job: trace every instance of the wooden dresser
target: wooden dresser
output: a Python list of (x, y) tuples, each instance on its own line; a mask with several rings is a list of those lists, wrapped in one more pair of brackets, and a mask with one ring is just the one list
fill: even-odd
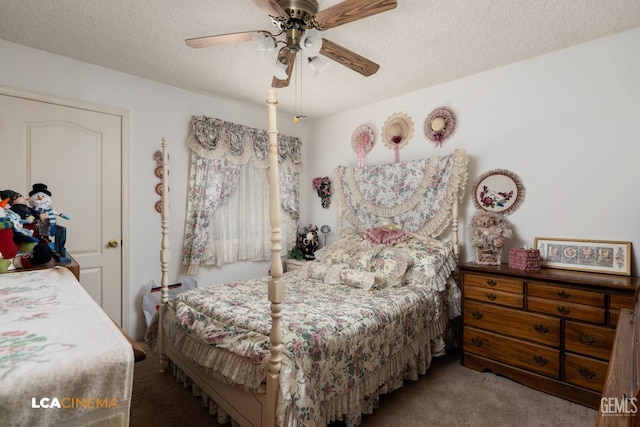
[(545, 392), (594, 408), (599, 408), (610, 355), (615, 336), (615, 328), (622, 309), (633, 308), (635, 302), (634, 293), (640, 282), (640, 278), (544, 268), (539, 271), (526, 272), (509, 268), (506, 263), (500, 266), (484, 266), (468, 263), (460, 266), (461, 286), (463, 294), (462, 365), (480, 371), (488, 370)]

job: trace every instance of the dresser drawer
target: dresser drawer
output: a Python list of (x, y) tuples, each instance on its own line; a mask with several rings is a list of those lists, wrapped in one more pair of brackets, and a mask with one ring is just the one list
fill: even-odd
[(472, 301), (465, 299), (463, 311), (464, 313), (464, 324), (471, 326), (537, 342), (538, 343), (558, 347), (560, 346), (560, 325), (561, 321), (559, 318), (516, 310)]
[(565, 323), (565, 349), (569, 351), (595, 357), (606, 360), (609, 359), (615, 336), (615, 329), (580, 323), (567, 320)]
[(529, 311), (534, 311), (544, 313), (600, 324), (604, 324), (606, 312), (604, 308), (553, 300), (544, 298), (528, 297), (527, 302)]
[(616, 327), (618, 323), (618, 318), (619, 320), (621, 310), (619, 309), (610, 309), (609, 312), (609, 325), (613, 327)]
[(464, 341), (463, 343), (465, 351), (477, 354), (488, 358), (554, 378), (559, 379), (559, 350), (535, 344), (530, 343), (480, 330), (469, 326), (464, 326)]
[(609, 325), (615, 327), (617, 326), (619, 317), (622, 309), (633, 309), (635, 304), (635, 299), (633, 294), (610, 294), (609, 311)]
[(581, 290), (567, 287), (547, 285), (529, 282), (527, 294), (529, 296), (556, 300), (566, 302), (581, 304), (598, 307), (605, 307), (605, 294), (586, 290)]
[(609, 307), (613, 309), (621, 309), (626, 308), (633, 309), (635, 304), (635, 299), (633, 294), (610, 294), (610, 302)]
[(482, 288), (471, 286), (464, 286), (464, 297), (467, 298), (485, 302), (495, 304), (518, 308), (523, 308), (523, 295), (515, 293), (501, 291), (492, 289)]
[(465, 286), (471, 286), (483, 288), (488, 288), (502, 291), (523, 294), (523, 282), (518, 280), (507, 278), (476, 274), (467, 274), (469, 273), (463, 275), (463, 282)]
[(608, 367), (608, 363), (578, 355), (567, 353), (565, 356), (565, 381), (580, 386), (599, 392), (602, 392), (603, 387), (607, 372)]

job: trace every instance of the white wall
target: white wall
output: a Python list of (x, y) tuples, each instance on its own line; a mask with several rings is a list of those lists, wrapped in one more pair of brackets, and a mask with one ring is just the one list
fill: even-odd
[[(495, 168), (508, 169), (519, 175), (526, 189), (525, 203), (509, 217), (513, 224), (515, 237), (508, 242), (508, 247), (532, 246), (535, 236), (630, 241), (635, 245), (632, 274), (637, 274), (640, 239), (638, 184), (640, 180), (640, 169), (637, 165), (640, 158), (639, 130), (640, 118), (640, 29), (631, 31), (496, 69), (452, 82), (314, 121), (310, 125), (307, 149), (307, 187), (313, 177), (330, 174), (337, 164), (356, 166), (356, 156), (349, 145), (352, 132), (363, 123), (374, 127), (377, 141), (365, 164), (393, 163), (393, 153), (379, 140), (380, 130), (390, 114), (402, 111), (412, 117), (416, 128), (413, 138), (400, 154), (401, 161), (448, 153), (457, 148), (466, 149), (470, 160), (467, 196), (480, 174)], [(454, 136), (439, 149), (427, 141), (423, 131), (424, 121), (431, 110), (442, 105), (452, 108), (457, 115), (458, 125)], [(321, 209), (319, 198), (312, 194), (305, 206), (303, 218), (317, 225), (327, 224), (337, 230), (337, 210), (334, 203), (328, 210)], [(475, 209), (468, 195), (462, 208), (463, 228)], [(463, 249), (462, 260), (473, 260), (473, 252)], [(463, 243), (469, 245), (467, 233), (463, 230)]]
[[(278, 118), (279, 132), (303, 138), (306, 175), (301, 184), (302, 198), (301, 226), (310, 223), (337, 227), (335, 203), (324, 211), (311, 188), (312, 177), (330, 174), (338, 164), (356, 165), (356, 158), (350, 146), (351, 132), (361, 124), (371, 124), (378, 135), (378, 142), (366, 160), (367, 165), (392, 162), (394, 154), (379, 141), (379, 132), (386, 118), (399, 110), (411, 115), (415, 124), (414, 138), (401, 153), (402, 161), (447, 153), (456, 148), (464, 148), (470, 157), (468, 189), (481, 173), (498, 167), (518, 173), (526, 188), (526, 202), (510, 217), (516, 234), (508, 246), (532, 245), (534, 236), (622, 240), (640, 245), (640, 227), (635, 224), (640, 205), (635, 185), (640, 182), (638, 128), (640, 113), (640, 61), (636, 51), (640, 43), (640, 29), (624, 33), (459, 80), (311, 122), (294, 125), (288, 116)], [(171, 154), (171, 219), (172, 265), (171, 280), (178, 280), (188, 181), (188, 151), (184, 142), (191, 115), (208, 115), (254, 127), (266, 128), (266, 109), (251, 108), (234, 102), (208, 97), (10, 43), (0, 41), (0, 85), (125, 109), (130, 112), (130, 223), (129, 319), (125, 319), (125, 329), (136, 339), (145, 331), (138, 293), (151, 278), (159, 282), (159, 218), (153, 207), (156, 200), (152, 153), (158, 149), (161, 137), (169, 137)], [(431, 110), (441, 105), (450, 106), (458, 116), (458, 130), (440, 150), (423, 137), (422, 124)], [(202, 268), (196, 278), (201, 284), (260, 276), (268, 272), (268, 263), (241, 263), (220, 269)], [(462, 226), (475, 208), (468, 197), (462, 207)], [(638, 256), (635, 250), (633, 274), (637, 274)], [(462, 259), (472, 259), (471, 251), (465, 251)], [(463, 229), (463, 244), (468, 242)]]
[[(211, 98), (172, 87), (0, 40), (0, 85), (7, 87), (51, 95), (124, 109), (130, 111), (130, 180), (129, 189), (130, 241), (123, 244), (130, 245), (130, 271), (126, 273), (129, 283), (128, 308), (123, 309), (124, 327), (131, 336), (138, 339), (144, 335), (145, 326), (140, 304), (140, 290), (152, 279), (160, 283), (159, 259), (160, 239), (160, 218), (154, 207), (158, 197), (154, 191), (157, 180), (153, 172), (156, 164), (151, 155), (159, 149), (162, 136), (169, 139), (171, 204), (170, 237), (172, 250), (170, 278), (171, 282), (179, 280), (187, 194), (189, 153), (185, 140), (192, 115), (204, 115), (263, 129), (268, 127), (267, 106), (260, 108), (246, 106), (233, 101)], [(247, 262), (234, 264), (220, 268), (201, 268), (196, 278), (200, 284), (250, 278), (268, 275), (269, 262)], [(293, 124), (291, 117), (281, 115), (278, 119), (278, 130), (282, 133), (305, 139), (305, 123)]]

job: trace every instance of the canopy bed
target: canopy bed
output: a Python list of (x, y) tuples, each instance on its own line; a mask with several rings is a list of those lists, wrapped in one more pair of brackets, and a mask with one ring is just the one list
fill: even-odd
[(134, 357), (131, 345), (119, 329), (82, 287), (74, 275), (65, 267), (56, 267), (48, 269), (18, 270), (0, 275), (0, 420), (6, 426), (52, 426), (56, 425), (75, 426), (128, 426), (129, 413), (133, 379)]
[[(254, 280), (199, 287), (168, 300), (169, 243), (168, 238), (169, 209), (167, 180), (163, 180), (161, 266), (162, 302), (157, 323), (146, 333), (150, 343), (158, 342), (162, 372), (171, 364), (175, 375), (193, 384), (210, 404), (210, 409), (229, 416), (240, 426), (319, 426), (340, 419), (350, 426), (359, 425), (362, 413), (372, 413), (380, 395), (402, 387), (402, 381), (426, 372), (432, 357), (443, 354), (450, 320), (460, 315), (460, 292), (453, 278), (458, 253), (457, 204), (465, 187), (467, 158), (461, 149), (447, 156), (369, 168), (337, 168), (335, 176), (342, 230), (336, 242), (316, 252), (316, 260), (295, 271), (282, 274), (275, 91), (268, 90), (269, 131), (271, 246), (271, 276)], [(167, 144), (163, 139), (163, 177), (168, 177)], [(451, 225), (451, 241), (445, 242), (435, 238)], [(342, 227), (343, 216), (352, 226)], [(369, 197), (375, 188), (379, 197)]]

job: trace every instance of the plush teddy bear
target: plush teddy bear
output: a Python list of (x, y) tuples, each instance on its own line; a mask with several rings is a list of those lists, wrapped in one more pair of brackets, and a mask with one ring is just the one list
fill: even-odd
[(40, 237), (53, 242), (55, 238), (55, 230), (58, 216), (68, 220), (70, 219), (68, 216), (53, 209), (51, 196), (53, 194), (48, 190), (47, 185), (41, 183), (37, 183), (32, 186), (32, 189), (29, 193), (29, 205), (39, 214), (38, 219), (39, 219), (38, 228)]
[(504, 245), (504, 240), (510, 238), (512, 234), (511, 226), (507, 219), (502, 215), (497, 213), (483, 210), (478, 210), (473, 216), (471, 221), (472, 241), (476, 249), (478, 264), (499, 265), (501, 260), (501, 250)]

